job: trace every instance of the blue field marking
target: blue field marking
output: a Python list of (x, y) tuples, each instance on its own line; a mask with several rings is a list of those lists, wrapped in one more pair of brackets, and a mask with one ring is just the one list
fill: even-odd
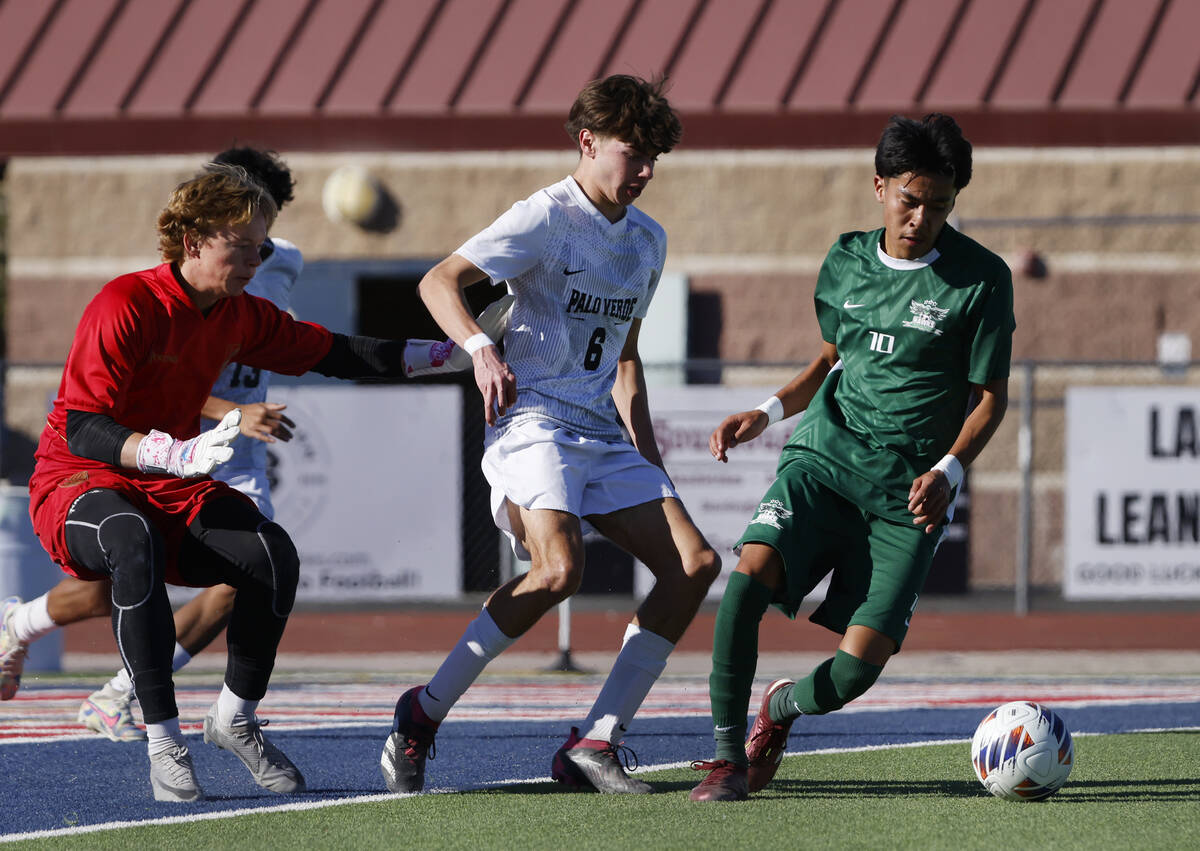
[[(203, 743), (199, 734), (188, 735), (199, 781), (210, 799), (196, 804), (155, 803), (150, 792), (145, 745), (140, 743), (113, 743), (95, 736), (0, 744), (0, 839), (33, 832), (276, 807), (280, 805), (373, 797), (386, 792), (377, 760), (388, 733), (394, 686), (372, 685), (378, 696), (371, 701), (360, 683), (345, 686), (355, 694), (355, 713), (346, 709), (345, 693), (324, 683), (322, 704), (306, 686), (275, 686), (269, 699), (278, 707), (303, 706), (315, 721), (268, 727), (268, 734), (304, 772), (310, 789), (302, 795), (282, 796), (260, 789), (233, 755)], [(559, 696), (553, 718), (497, 720), (496, 713), (541, 713), (518, 683), (503, 683), (490, 690), (492, 699), (508, 692), (512, 706), (493, 705), (489, 715), (474, 702), (470, 720), (446, 720), (438, 736), (437, 758), (428, 763), (427, 784), (432, 791), (474, 789), (504, 782), (549, 779), (551, 758), (589, 703), (596, 687), (592, 682), (558, 681), (535, 686), (535, 694)], [(890, 707), (802, 718), (791, 729), (789, 753), (945, 741), (962, 741), (965, 773), (969, 773), (968, 740), (991, 705), (899, 709)], [(664, 684), (669, 699), (651, 702), (658, 711), (636, 720), (626, 741), (646, 768), (682, 764), (712, 757), (710, 719), (696, 709), (705, 693), (700, 680)], [(1144, 729), (1200, 726), (1200, 698), (1194, 681), (1187, 684), (1197, 699), (1189, 702), (1168, 688), (1169, 699), (1155, 703), (1151, 685), (1134, 712), (1124, 704), (1054, 706), (1071, 730), (1106, 733)], [(50, 704), (71, 704), (75, 696), (46, 688)], [(664, 709), (687, 693), (685, 714), (671, 715)], [(17, 722), (9, 703), (0, 719), (0, 733)], [(37, 707), (39, 688), (27, 690), (23, 709)], [(960, 699), (949, 685), (941, 684), (948, 704)], [(366, 705), (370, 718), (355, 716)]]

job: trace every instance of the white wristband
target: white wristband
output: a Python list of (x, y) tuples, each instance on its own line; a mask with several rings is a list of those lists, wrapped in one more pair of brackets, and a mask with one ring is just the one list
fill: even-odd
[(463, 349), (470, 355), (485, 347), (495, 345), (494, 341), (485, 333), (480, 332), (467, 339), (463, 345)]
[(782, 402), (778, 397), (773, 395), (763, 403), (757, 406), (756, 410), (760, 410), (767, 414), (768, 418), (768, 426), (777, 422), (784, 418), (784, 407)]
[(944, 473), (952, 489), (957, 489), (961, 483), (964, 475), (964, 471), (962, 466), (958, 459), (952, 454), (947, 454), (934, 465), (932, 469), (940, 471)]

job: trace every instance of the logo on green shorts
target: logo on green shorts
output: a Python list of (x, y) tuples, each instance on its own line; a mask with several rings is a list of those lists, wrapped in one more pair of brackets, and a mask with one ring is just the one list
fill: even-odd
[(780, 521), (786, 520), (793, 516), (793, 512), (785, 507), (781, 500), (774, 499), (760, 503), (754, 518), (750, 521), (750, 525), (759, 524), (768, 525), (781, 530), (783, 528)]

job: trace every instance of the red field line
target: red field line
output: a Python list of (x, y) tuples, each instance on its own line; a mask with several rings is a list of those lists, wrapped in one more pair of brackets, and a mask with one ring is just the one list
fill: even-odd
[[(994, 611), (934, 612), (924, 614), (917, 610), (904, 649), (932, 651), (1077, 650), (1192, 650), (1200, 646), (1200, 612), (1077, 613), (1039, 612), (1022, 617)], [(448, 652), (475, 612), (452, 609), (443, 611), (303, 612), (293, 614), (280, 647), (281, 652), (306, 653)], [(835, 635), (802, 619), (792, 622), (773, 609), (765, 616), (760, 633), (760, 652), (830, 650), (835, 644)], [(585, 610), (572, 612), (572, 649), (579, 652), (616, 650), (632, 610)], [(67, 627), (64, 638), (65, 652), (110, 652), (114, 649), (110, 621), (97, 619)], [(514, 649), (524, 652), (553, 652), (557, 647), (557, 616), (552, 612), (520, 639)], [(706, 652), (710, 649), (715, 612), (702, 611), (677, 647), (680, 651)], [(216, 640), (213, 650), (224, 650), (223, 639)]]

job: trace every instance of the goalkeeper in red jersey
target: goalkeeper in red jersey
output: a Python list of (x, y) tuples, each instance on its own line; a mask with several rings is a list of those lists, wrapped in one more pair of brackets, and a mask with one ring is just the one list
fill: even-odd
[(251, 499), (207, 475), (231, 456), (241, 412), (234, 408), (210, 431), (201, 432), (201, 412), (219, 373), (230, 362), (294, 376), (311, 370), (339, 378), (402, 377), (405, 342), (336, 334), (316, 324), (297, 321), (265, 299), (242, 294), (257, 268), (277, 208), (268, 191), (238, 166), (215, 165), (175, 189), (157, 222), (163, 264), (110, 281), (85, 309), (66, 363), (60, 388), (37, 450), (29, 497), (34, 528), (50, 556), (69, 574), (85, 580), (111, 581), (114, 632), (124, 665), (130, 674), (147, 724), (151, 787), (157, 800), (188, 801), (203, 798), (180, 727), (171, 674), (174, 628), (165, 583), (206, 587), (223, 582), (237, 589), (227, 631), (229, 654), (223, 688), (204, 721), (204, 740), (237, 754), (261, 786), (281, 793), (305, 789), (302, 772), (263, 735), (255, 711), (268, 686), (277, 648), (293, 604), (300, 561), (287, 532), (260, 512)]

